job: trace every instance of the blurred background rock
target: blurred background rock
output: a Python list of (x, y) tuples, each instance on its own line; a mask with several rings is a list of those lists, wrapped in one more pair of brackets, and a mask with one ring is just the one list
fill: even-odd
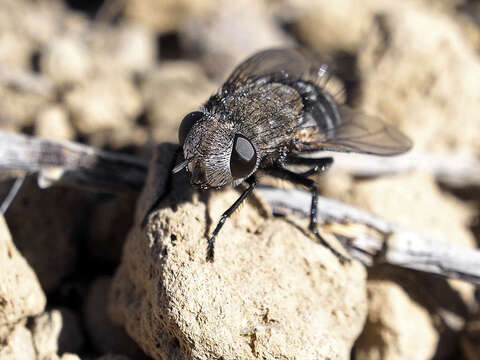
[[(336, 58), (347, 93), (347, 102), (398, 126), (415, 141), (414, 152), (459, 153), (480, 157), (480, 3), (472, 0), (337, 0), (244, 0), (235, 2), (220, 0), (0, 0), (0, 128), (58, 140), (73, 140), (112, 150), (148, 156), (151, 144), (176, 140), (178, 125), (184, 115), (203, 104), (237, 63), (256, 51), (273, 46), (304, 46)], [(88, 193), (73, 189), (38, 189), (33, 181), (28, 181), (5, 216), (15, 244), (35, 272), (38, 280), (26, 270), (38, 297), (35, 311), (17, 299), (25, 285), (13, 286), (0, 298), (0, 318), (9, 319), (0, 324), (0, 358), (16, 359), (20, 346), (26, 346), (25, 359), (58, 358), (95, 357), (114, 352), (137, 359), (142, 350), (124, 339), (128, 336), (109, 322), (102, 297), (121, 258), (121, 249), (133, 219), (135, 197)], [(478, 303), (472, 286), (397, 270), (371, 269), (368, 290), (370, 308), (364, 331), (351, 352), (356, 359), (478, 359), (478, 339), (466, 333), (478, 316)], [(355, 179), (344, 173), (322, 179), (323, 193), (343, 200), (421, 232), (476, 248), (480, 229), (478, 218), (479, 188), (452, 189), (437, 183), (429, 173), (409, 173), (382, 179)], [(61, 321), (70, 322), (63, 335), (75, 339), (62, 341), (63, 347), (41, 340), (47, 336), (62, 338)], [(429, 290), (439, 281), (446, 289), (428, 297)], [(24, 309), (11, 309), (2, 302), (2, 297)], [(5, 273), (9, 262), (1, 260), (0, 273)], [(46, 309), (38, 282), (47, 296)], [(121, 335), (107, 337), (110, 329)], [(450, 304), (437, 298), (455, 299)], [(26, 266), (18, 255), (18, 266)], [(27, 322), (27, 316), (38, 316)]]

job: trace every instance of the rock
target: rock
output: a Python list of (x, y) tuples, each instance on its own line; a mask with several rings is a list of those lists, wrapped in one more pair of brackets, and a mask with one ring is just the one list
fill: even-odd
[(395, 359), (430, 359), (434, 357), (438, 345), (439, 337), (433, 324), (428, 311), (411, 299), (409, 294), (397, 283), (390, 281), (369, 281), (368, 285), (369, 307), (369, 313), (365, 329), (356, 344), (355, 353), (355, 358), (359, 360), (367, 359), (371, 360), (382, 359), (390, 360)]
[(112, 323), (107, 314), (108, 295), (110, 287), (111, 279), (106, 277), (102, 277), (94, 281), (90, 287), (86, 301), (85, 308), (85, 316), (86, 327), (92, 341), (97, 352), (102, 353), (117, 353), (131, 356), (134, 359), (142, 359), (146, 357), (133, 340), (128, 336), (123, 328)]
[(377, 30), (372, 32), (366, 39), (358, 54), (358, 65), (362, 81), (360, 91), (362, 95), (361, 104), (367, 112), (380, 115), (385, 119), (400, 126), (414, 141), (416, 151), (445, 151), (466, 152), (480, 154), (480, 123), (477, 116), (480, 100), (477, 95), (480, 91), (480, 83), (474, 75), (480, 73), (480, 62), (477, 55), (460, 28), (452, 18), (441, 12), (435, 12), (423, 6), (408, 2), (378, 2), (374, 9), (379, 13)]
[(148, 122), (153, 128), (153, 137), (155, 141), (160, 142), (166, 141), (177, 142), (178, 128), (183, 118), (186, 114), (199, 108), (209, 97), (216, 90), (216, 86), (207, 79), (202, 69), (194, 63), (182, 61), (175, 62), (165, 62), (148, 74), (141, 88), (146, 108), (146, 114)]
[(74, 131), (68, 119), (68, 114), (62, 106), (56, 105), (51, 105), (44, 108), (38, 115), (35, 122), (35, 135), (41, 137), (53, 140), (73, 140), (74, 136)]
[(369, 6), (365, 4), (365, 1), (352, 1), (346, 0), (336, 1), (334, 4), (327, 0), (322, 0), (313, 2), (305, 2), (289, 1), (287, 9), (294, 14), (296, 32), (302, 41), (322, 53), (326, 52), (341, 51), (353, 53), (358, 49), (371, 27), (374, 14)]
[(2, 67), (19, 68), (25, 69), (29, 67), (30, 63), (30, 59), (33, 52), (33, 47), (30, 41), (19, 35), (13, 32), (3, 31), (5, 32), (0, 32), (0, 64), (2, 64)]
[(80, 350), (83, 344), (83, 335), (76, 315), (67, 309), (56, 309), (45, 313), (33, 319), (32, 330), (34, 344), (37, 355), (39, 359), (49, 359), (59, 354), (76, 352)]
[(0, 217), (0, 327), (14, 324), (27, 317), (41, 313), (45, 307), (46, 299), (35, 274), (23, 257), (18, 251), (12, 241), (10, 233), (3, 217)]
[(86, 44), (79, 38), (65, 35), (61, 37), (55, 37), (49, 42), (47, 47), (43, 51), (41, 56), (40, 65), (42, 72), (48, 76), (53, 82), (59, 86), (78, 83), (84, 81), (92, 70), (92, 65)]
[(72, 121), (77, 130), (84, 135), (91, 135), (103, 132), (107, 136), (113, 137), (112, 132), (127, 132), (131, 131), (135, 119), (140, 114), (142, 105), (140, 96), (132, 84), (127, 78), (120, 76), (110, 76), (106, 75), (96, 77), (91, 79), (87, 82), (79, 85), (66, 94), (65, 99), (65, 103), (72, 116)]
[(254, 53), (267, 48), (293, 45), (293, 41), (284, 33), (280, 29), (274, 18), (270, 15), (263, 2), (236, 2), (220, 8), (209, 16), (188, 18), (182, 25), (181, 30), (182, 43), (191, 53), (200, 54), (199, 58), (208, 73), (222, 80), (242, 61)]
[[(136, 223), (125, 244), (122, 263), (116, 273), (110, 293), (110, 313), (113, 319), (123, 326), (148, 355), (156, 359), (208, 359), (222, 357), (226, 359), (282, 358), (315, 359), (323, 358), (348, 359), (353, 343), (362, 328), (366, 313), (365, 280), (365, 269), (356, 261), (344, 266), (329, 250), (318, 244), (297, 227), (282, 219), (263, 217), (261, 211), (248, 202), (225, 225), (217, 241), (215, 262), (206, 262), (206, 233), (210, 233), (219, 216), (239, 195), (232, 190), (209, 193), (209, 200), (204, 200), (192, 191), (183, 175), (173, 177), (169, 186), (165, 179), (176, 146), (166, 144), (157, 149), (157, 159), (152, 162), (148, 183), (139, 203)], [(143, 230), (141, 224), (142, 215), (165, 190), (160, 202), (150, 214)]]
[(34, 346), (31, 333), (23, 324), (17, 324), (9, 334), (5, 338), (1, 338), (0, 355), (0, 359), (5, 360), (37, 360)]
[(90, 34), (90, 49), (92, 57), (92, 61), (97, 72), (102, 73), (118, 73), (124, 76), (127, 74), (132, 75), (145, 72), (153, 67), (156, 56), (156, 38), (153, 32), (139, 24), (131, 23), (122, 23), (114, 27), (100, 27), (95, 31)]
[(75, 237), (81, 234), (86, 206), (88, 202), (84, 192), (78, 190), (59, 187), (54, 187), (46, 189), (39, 189), (35, 179), (27, 178), (16, 198), (6, 213), (6, 217), (17, 245), (22, 253), (27, 259), (35, 271), (44, 290), (50, 292), (57, 288), (63, 279), (73, 271), (78, 249)]
[(129, 19), (147, 26), (156, 32), (163, 33), (175, 31), (186, 18), (190, 16), (203, 16), (213, 11), (219, 6), (218, 2), (210, 0), (169, 0), (165, 1), (147, 0), (126, 1), (125, 16)]
[(51, 99), (51, 94), (44, 94), (22, 91), (18, 91), (8, 86), (0, 85), (0, 125), (2, 129), (6, 129), (18, 131), (24, 127), (31, 126), (34, 122), (35, 118), (38, 113)]
[[(475, 241), (468, 227), (474, 217), (474, 212), (472, 208), (446, 192), (442, 192), (432, 176), (421, 172), (414, 172), (395, 176), (376, 178), (376, 179), (354, 182), (338, 191), (336, 184), (336, 177), (328, 174), (322, 179), (326, 181), (322, 189), (325, 195), (337, 198), (371, 212), (388, 220), (443, 241), (454, 241), (461, 245), (474, 247)], [(442, 211), (430, 211), (433, 209), (442, 209)]]
[[(417, 274), (413, 279), (400, 276), (406, 271), (398, 268), (382, 275), (380, 288), (377, 280), (369, 280), (369, 292), (375, 303), (383, 306), (370, 307), (369, 316), (380, 319), (367, 321), (362, 342), (356, 346), (363, 359), (371, 358), (394, 359), (406, 358), (429, 359), (433, 353), (451, 355), (455, 348), (457, 340), (452, 333), (460, 331), (468, 315), (467, 309), (473, 307), (476, 302), (474, 296), (475, 287), (464, 282), (428, 277)], [(455, 242), (462, 246), (475, 247), (475, 241), (472, 234), (468, 229), (474, 214), (471, 208), (452, 196), (441, 191), (432, 176), (419, 172), (401, 175), (346, 183), (339, 187), (335, 176), (325, 175), (323, 188), (324, 195), (338, 198), (398, 224), (441, 241)], [(411, 297), (410, 302), (415, 302), (415, 308), (422, 309), (423, 315), (418, 315), (419, 310), (412, 311), (411, 306), (404, 305), (409, 301), (401, 299)], [(415, 324), (414, 336), (408, 328), (408, 322)], [(392, 289), (394, 283), (403, 288), (401, 292)], [(378, 271), (375, 266), (369, 273), (369, 279)], [(396, 321), (401, 318), (405, 319), (405, 325)], [(436, 319), (442, 319), (443, 324), (439, 325)], [(422, 345), (422, 351), (415, 350)], [(442, 211), (432, 211), (432, 209), (442, 209)]]

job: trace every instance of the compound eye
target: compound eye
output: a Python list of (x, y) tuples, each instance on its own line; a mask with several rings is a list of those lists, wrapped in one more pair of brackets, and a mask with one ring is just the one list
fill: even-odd
[(257, 162), (257, 156), (256, 151), (254, 147), (248, 139), (240, 135), (236, 135), (233, 146), (230, 162), (230, 168), (232, 177), (236, 179), (243, 178), (249, 175), (254, 169)]
[(188, 114), (184, 117), (180, 125), (178, 133), (178, 139), (181, 146), (183, 146), (184, 143), (188, 135), (188, 134), (194, 125), (196, 123), (202, 118), (204, 114), (203, 113), (199, 111), (195, 111)]

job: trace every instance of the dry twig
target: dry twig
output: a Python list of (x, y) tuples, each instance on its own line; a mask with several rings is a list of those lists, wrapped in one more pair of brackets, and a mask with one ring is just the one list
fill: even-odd
[[(367, 265), (382, 263), (387, 263), (403, 267), (454, 278), (465, 280), (480, 285), (480, 251), (429, 238), (392, 223), (352, 206), (330, 199), (319, 197), (318, 202), (318, 219), (327, 225), (328, 230), (339, 238), (351, 255)], [(297, 189), (291, 189), (287, 190), (275, 188), (260, 187), (258, 190), (277, 212), (297, 212), (306, 215), (310, 212), (310, 193)]]
[(61, 183), (75, 186), (86, 187), (102, 191), (113, 192), (140, 191), (146, 179), (147, 165), (143, 159), (118, 153), (108, 152), (84, 145), (71, 142), (58, 142), (6, 132), (0, 130), (0, 176), (7, 177), (15, 177), (27, 174), (38, 174), (40, 187), (47, 187), (54, 183)]
[[(350, 254), (367, 265), (386, 263), (468, 281), (480, 285), (480, 251), (428, 238), (382, 219), (367, 212), (337, 201), (320, 197), (318, 204), (318, 219), (324, 223), (324, 229), (341, 240)], [(57, 182), (75, 186), (83, 186), (104, 191), (140, 191), (145, 181), (147, 173), (147, 166), (145, 160), (135, 157), (99, 150), (88, 146), (70, 142), (56, 142), (0, 131), (0, 175), (14, 177), (34, 173), (39, 173), (39, 184), (46, 186)], [(259, 187), (258, 190), (277, 212), (297, 212), (305, 215), (309, 213), (310, 194), (302, 190)]]

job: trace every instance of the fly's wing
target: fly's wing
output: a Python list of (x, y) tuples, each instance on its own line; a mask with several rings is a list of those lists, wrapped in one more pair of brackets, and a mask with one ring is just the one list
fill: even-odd
[(232, 73), (225, 83), (223, 88), (234, 89), (244, 86), (261, 79), (269, 81), (275, 81), (284, 80), (293, 81), (301, 79), (317, 82), (326, 77), (328, 68), (326, 64), (326, 59), (321, 59), (305, 50), (293, 48), (274, 48), (259, 52), (249, 58), (239, 65)]
[(300, 152), (332, 151), (343, 152), (352, 152), (386, 156), (398, 155), (407, 151), (412, 147), (412, 143), (410, 139), (397, 129), (385, 123), (380, 119), (376, 117), (366, 115), (360, 112), (354, 111), (346, 106), (339, 106), (336, 119), (327, 123), (321, 123), (322, 119), (314, 119), (316, 123), (302, 128), (298, 134), (299, 141), (296, 148)]

